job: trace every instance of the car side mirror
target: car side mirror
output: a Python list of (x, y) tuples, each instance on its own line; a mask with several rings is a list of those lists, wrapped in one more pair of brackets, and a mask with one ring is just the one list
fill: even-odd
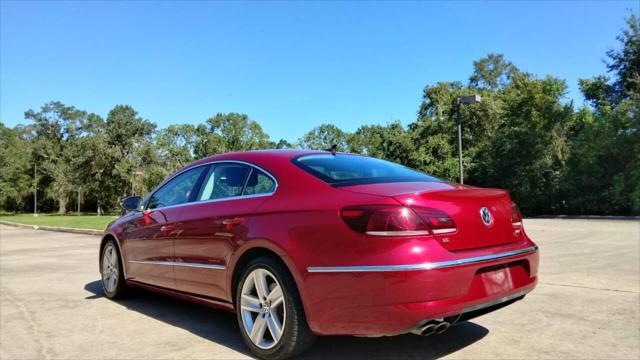
[(130, 211), (137, 211), (141, 201), (141, 197), (139, 196), (131, 196), (123, 199), (121, 205), (123, 209)]

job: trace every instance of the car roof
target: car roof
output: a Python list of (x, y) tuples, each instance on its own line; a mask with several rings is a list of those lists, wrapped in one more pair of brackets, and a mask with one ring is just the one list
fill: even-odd
[(305, 155), (316, 154), (331, 154), (327, 151), (295, 149), (270, 149), (268, 150), (257, 150), (234, 152), (212, 155), (196, 161), (183, 168), (182, 170), (205, 163), (216, 161), (231, 160), (251, 162), (257, 162), (261, 163), (265, 161), (289, 161), (294, 158)]

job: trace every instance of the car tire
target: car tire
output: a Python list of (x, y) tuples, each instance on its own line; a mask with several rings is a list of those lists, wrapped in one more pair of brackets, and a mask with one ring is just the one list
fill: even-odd
[[(249, 262), (245, 268), (238, 284), (235, 299), (237, 318), (243, 339), (253, 354), (262, 359), (271, 360), (287, 359), (301, 353), (311, 346), (315, 338), (308, 326), (298, 291), (294, 281), (286, 267), (279, 262), (267, 257), (259, 257)], [(280, 287), (281, 298), (277, 296)], [(263, 336), (259, 335), (261, 329)], [(257, 294), (263, 289), (262, 294)]]
[(114, 299), (118, 299), (126, 297), (130, 293), (130, 289), (125, 280), (122, 260), (117, 243), (112, 238), (104, 243), (103, 247), (101, 250), (100, 264), (101, 274), (101, 282), (104, 294), (107, 298)]

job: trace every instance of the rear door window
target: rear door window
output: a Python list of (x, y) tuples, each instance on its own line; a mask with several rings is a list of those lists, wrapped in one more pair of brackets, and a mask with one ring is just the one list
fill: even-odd
[(274, 180), (263, 172), (257, 169), (258, 168), (253, 168), (244, 190), (243, 195), (250, 195), (269, 194), (275, 192), (276, 184)]
[(197, 197), (197, 201), (215, 200), (240, 196), (244, 187), (251, 170), (249, 166), (231, 163), (227, 164), (216, 164), (210, 167), (208, 173), (205, 178), (200, 191)]

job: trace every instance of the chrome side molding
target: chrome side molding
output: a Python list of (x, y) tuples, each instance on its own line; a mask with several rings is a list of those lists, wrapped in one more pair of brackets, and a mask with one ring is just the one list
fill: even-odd
[(538, 250), (538, 246), (532, 246), (527, 248), (515, 250), (494, 254), (459, 259), (436, 262), (429, 262), (417, 264), (403, 265), (383, 265), (361, 266), (348, 266), (326, 267), (307, 267), (307, 271), (311, 273), (334, 272), (386, 272), (409, 271), (418, 271), (433, 270), (461, 266), (491, 261), (533, 253)]
[(152, 265), (171, 266), (202, 268), (218, 270), (226, 270), (226, 266), (222, 265), (201, 263), (186, 262), (164, 261), (145, 261), (129, 260), (128, 263), (141, 264)]

